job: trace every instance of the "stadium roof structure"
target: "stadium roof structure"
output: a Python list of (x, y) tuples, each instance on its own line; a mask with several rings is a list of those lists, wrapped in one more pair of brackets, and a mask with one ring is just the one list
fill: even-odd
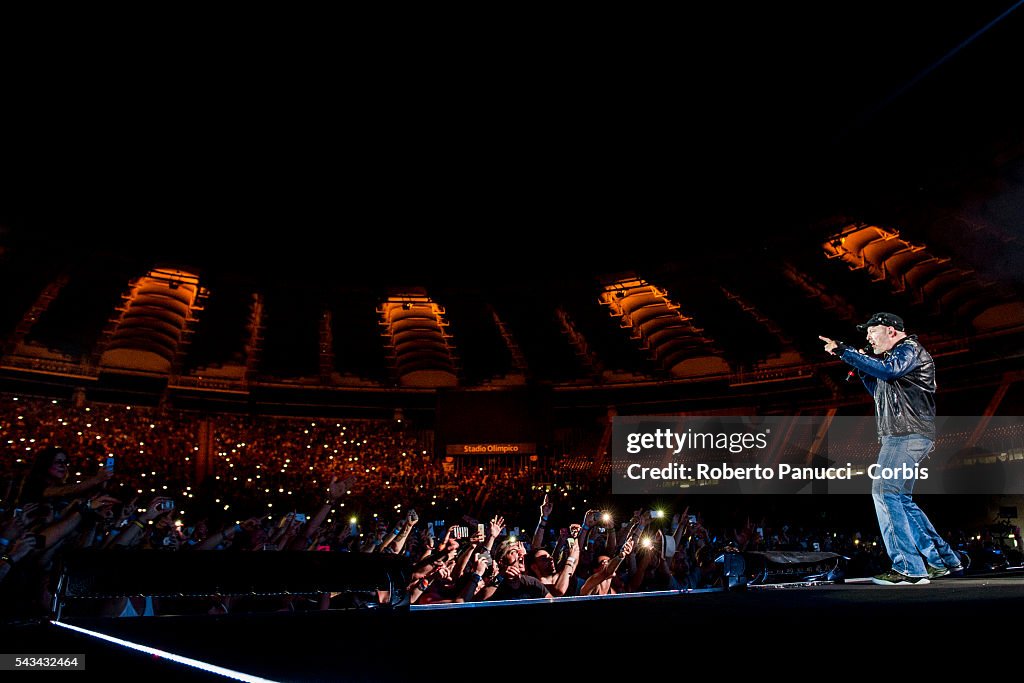
[[(151, 374), (174, 386), (221, 386), (225, 391), (277, 382), (315, 389), (482, 387), (542, 382), (569, 388), (697, 381), (747, 383), (807, 380), (822, 362), (816, 334), (855, 335), (854, 325), (876, 310), (896, 310), (940, 352), (961, 355), (979, 339), (989, 358), (1014, 357), (1024, 319), (1024, 108), (1015, 93), (1024, 14), (1012, 1), (952, 7), (867, 2), (813, 14), (797, 8), (693, 10), (677, 46), (652, 45), (635, 57), (581, 65), (553, 52), (514, 59), (403, 65), (348, 91), (341, 106), (314, 107), (297, 94), (280, 116), (252, 107), (252, 100), (205, 102), (202, 117), (166, 111), (133, 120), (78, 112), (75, 125), (32, 136), (8, 125), (0, 190), (0, 278), (5, 294), (0, 317), (5, 367), (93, 378), (112, 372)], [(165, 102), (167, 92), (137, 92), (139, 100)], [(383, 81), (394, 84), (390, 95), (372, 98)], [(420, 299), (404, 301), (393, 292), (416, 292)]]

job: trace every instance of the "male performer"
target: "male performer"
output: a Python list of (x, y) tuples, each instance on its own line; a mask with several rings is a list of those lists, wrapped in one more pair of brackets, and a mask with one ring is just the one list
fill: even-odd
[(878, 312), (857, 328), (865, 334), (873, 353), (882, 358), (874, 358), (844, 343), (822, 336), (826, 352), (837, 356), (856, 369), (867, 390), (874, 397), (877, 431), (881, 447), (877, 463), (895, 474), (889, 478), (877, 478), (872, 483), (872, 495), (882, 536), (892, 564), (892, 570), (873, 577), (871, 581), (882, 586), (929, 584), (929, 579), (963, 571), (959, 557), (936, 531), (925, 514), (911, 498), (916, 478), (916, 465), (931, 453), (935, 437), (935, 371), (933, 359), (913, 335), (906, 335), (903, 318), (890, 313)]

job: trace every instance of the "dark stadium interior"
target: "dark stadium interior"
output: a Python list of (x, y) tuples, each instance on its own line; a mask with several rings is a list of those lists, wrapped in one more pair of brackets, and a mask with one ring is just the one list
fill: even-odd
[[(696, 510), (714, 548), (755, 543), (836, 552), (865, 572), (886, 561), (868, 496), (613, 494), (613, 417), (648, 416), (658, 425), (679, 418), (755, 416), (864, 421), (855, 443), (832, 444), (837, 459), (867, 463), (876, 457), (872, 400), (842, 362), (822, 351), (821, 334), (864, 346), (856, 326), (877, 311), (897, 312), (936, 360), (938, 416), (970, 416), (976, 426), (936, 440), (939, 456), (954, 454), (1019, 475), (1024, 456), (1024, 103), (1018, 95), (1024, 11), (1006, 0), (957, 6), (877, 2), (813, 13), (795, 8), (748, 9), (738, 24), (725, 8), (689, 8), (678, 36), (617, 57), (589, 48), (567, 59), (557, 47), (510, 51), (487, 65), (444, 50), (387, 68), (387, 80), (348, 70), (343, 86), (314, 79), (278, 114), (264, 97), (282, 83), (246, 83), (235, 96), (213, 89), (199, 112), (158, 86), (139, 86), (131, 114), (118, 113), (118, 80), (79, 86), (85, 104), (65, 128), (16, 110), (0, 143), (0, 533), (44, 445), (67, 447), (72, 478), (87, 479), (105, 456), (117, 453), (116, 476), (102, 488), (125, 504), (138, 492), (141, 515), (162, 489), (175, 497), (189, 535), (201, 520), (211, 532), (261, 518), (268, 538), (287, 509), (315, 516), (328, 480), (355, 475), (351, 493), (328, 495), (328, 519), (308, 549), (356, 551), (413, 507), (442, 537), (453, 522), (474, 527), (498, 514), (528, 539), (545, 493), (555, 500), (547, 542), (593, 507), (611, 511), (623, 525), (635, 508), (666, 509), (663, 539)], [(928, 495), (922, 505), (952, 546), (971, 552), (986, 580), (1024, 563), (1019, 540), (1024, 494)], [(903, 608), (863, 587), (832, 587), (820, 597), (761, 591), (754, 601), (777, 623), (813, 622), (825, 632), (833, 610), (851, 619), (834, 634), (850, 641)], [(353, 647), (367, 650), (401, 630), (505, 628), (497, 608), (342, 616)], [(328, 633), (332, 611), (299, 606), (218, 612), (216, 603), (174, 614), (211, 639), (230, 631), (257, 642), (282, 611), (304, 611), (286, 642), (299, 651), (305, 628)], [(624, 625), (648, 608), (679, 630), (690, 626), (670, 597), (583, 602), (561, 609), (573, 631), (615, 618)], [(681, 596), (705, 626), (694, 638), (710, 647), (755, 612), (731, 593)], [(920, 598), (920, 613), (997, 619), (1001, 603), (979, 583)], [(0, 611), (10, 643), (39, 642), (39, 607)], [(145, 627), (153, 641), (204, 657), (203, 648), (156, 624)], [(309, 675), (331, 675), (330, 641), (317, 634)], [(528, 606), (506, 618), (524, 632), (544, 608)], [(263, 655), (266, 675), (288, 679), (289, 662)], [(129, 666), (131, 657), (106, 649), (94, 654), (104, 666)], [(428, 552), (421, 522), (404, 553)], [(376, 679), (373, 665), (352, 665), (353, 679)], [(248, 527), (254, 550), (279, 549)], [(774, 631), (760, 642), (785, 649), (788, 636)], [(245, 653), (218, 659), (245, 671)], [(82, 648), (76, 634), (55, 639)], [(80, 622), (102, 630), (102, 617)]]

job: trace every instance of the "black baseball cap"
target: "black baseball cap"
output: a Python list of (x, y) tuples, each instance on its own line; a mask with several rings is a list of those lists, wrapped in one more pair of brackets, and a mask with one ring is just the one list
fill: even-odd
[(891, 313), (883, 312), (878, 312), (873, 314), (867, 322), (857, 325), (857, 329), (863, 332), (869, 328), (877, 325), (890, 326), (900, 331), (904, 331), (904, 320), (899, 316)]

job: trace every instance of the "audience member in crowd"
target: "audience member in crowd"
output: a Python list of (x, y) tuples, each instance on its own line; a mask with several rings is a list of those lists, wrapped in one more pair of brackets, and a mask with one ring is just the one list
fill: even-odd
[(632, 551), (632, 539), (626, 541), (621, 550), (613, 556), (599, 555), (596, 559), (596, 567), (594, 572), (589, 576), (580, 589), (579, 594), (583, 596), (590, 595), (603, 595), (620, 593), (625, 591), (625, 587), (620, 580), (615, 586), (616, 573), (621, 563)]
[(45, 500), (53, 501), (59, 505), (74, 496), (97, 489), (113, 476), (113, 471), (104, 467), (95, 474), (81, 481), (68, 483), (70, 469), (69, 456), (64, 449), (50, 446), (43, 449), (37, 453), (25, 482), (20, 499), (26, 502), (41, 502)]

